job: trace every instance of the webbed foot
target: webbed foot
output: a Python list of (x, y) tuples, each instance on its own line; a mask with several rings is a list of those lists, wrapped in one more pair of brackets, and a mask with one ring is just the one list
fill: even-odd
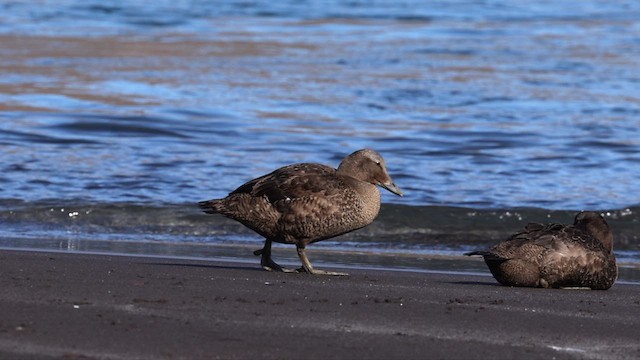
[(307, 257), (305, 253), (305, 249), (301, 247), (298, 247), (297, 250), (300, 260), (303, 266), (296, 271), (300, 272), (304, 272), (309, 274), (318, 275), (344, 276), (348, 276), (348, 273), (328, 271), (316, 269), (314, 269)]
[(276, 263), (271, 257), (271, 243), (267, 241), (264, 247), (253, 252), (257, 256), (261, 256), (261, 265), (264, 270), (269, 271), (277, 271), (287, 273), (292, 273), (298, 270), (294, 269), (285, 268)]

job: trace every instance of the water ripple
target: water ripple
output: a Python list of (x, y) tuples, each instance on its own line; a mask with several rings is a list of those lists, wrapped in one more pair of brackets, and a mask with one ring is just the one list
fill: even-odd
[(94, 134), (94, 133), (117, 137), (122, 136), (132, 137), (149, 136), (155, 136), (181, 138), (186, 138), (190, 137), (174, 131), (170, 131), (158, 128), (136, 125), (116, 124), (112, 122), (74, 122), (52, 126), (53, 129), (58, 130), (62, 130), (73, 134), (86, 135), (87, 133)]
[(164, 1), (126, 4), (99, 1), (45, 0), (35, 6), (27, 1), (0, 4), (0, 66), (6, 74), (0, 81), (0, 160), (4, 171), (1, 197), (33, 200), (62, 198), (111, 203), (119, 201), (177, 203), (224, 195), (244, 181), (289, 163), (311, 161), (336, 166), (347, 153), (362, 147), (374, 147), (386, 157), (390, 171), (407, 194), (405, 198), (385, 197), (383, 201), (420, 206), (434, 204), (483, 208), (544, 207), (555, 209), (618, 208), (640, 204), (637, 185), (640, 142), (638, 78), (640, 42), (634, 40), (640, 25), (640, 4), (621, 1), (587, 1), (578, 6), (549, 1), (488, 3), (483, 1), (425, 3), (413, 0), (360, 2), (325, 1), (243, 2)]

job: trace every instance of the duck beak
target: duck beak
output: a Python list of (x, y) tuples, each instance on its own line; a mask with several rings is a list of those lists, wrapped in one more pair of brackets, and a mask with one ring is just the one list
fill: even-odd
[(385, 183), (380, 182), (379, 185), (389, 191), (397, 195), (402, 197), (404, 194), (397, 186), (393, 181), (389, 181)]

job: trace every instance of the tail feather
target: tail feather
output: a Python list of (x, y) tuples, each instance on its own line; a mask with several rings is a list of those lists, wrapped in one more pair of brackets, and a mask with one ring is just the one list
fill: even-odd
[(484, 260), (500, 261), (504, 261), (509, 260), (509, 259), (496, 254), (490, 251), (472, 251), (474, 252), (469, 252), (464, 254), (464, 255), (469, 256), (479, 255), (484, 257), (486, 259)]
[(213, 200), (202, 201), (198, 202), (199, 207), (203, 210), (202, 211), (208, 214), (216, 214), (221, 212), (223, 208), (223, 206), (220, 199), (211, 199)]
[(470, 252), (464, 253), (464, 255), (469, 256), (479, 255), (482, 256), (489, 256), (493, 255), (489, 252), (487, 251), (472, 251), (474, 252)]

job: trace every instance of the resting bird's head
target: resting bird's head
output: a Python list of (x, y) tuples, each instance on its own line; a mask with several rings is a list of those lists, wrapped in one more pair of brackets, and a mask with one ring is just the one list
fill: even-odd
[(606, 221), (599, 213), (590, 211), (582, 211), (576, 215), (574, 222), (574, 227), (578, 228), (603, 243), (605, 247), (610, 251), (612, 251), (613, 245), (613, 235)]

